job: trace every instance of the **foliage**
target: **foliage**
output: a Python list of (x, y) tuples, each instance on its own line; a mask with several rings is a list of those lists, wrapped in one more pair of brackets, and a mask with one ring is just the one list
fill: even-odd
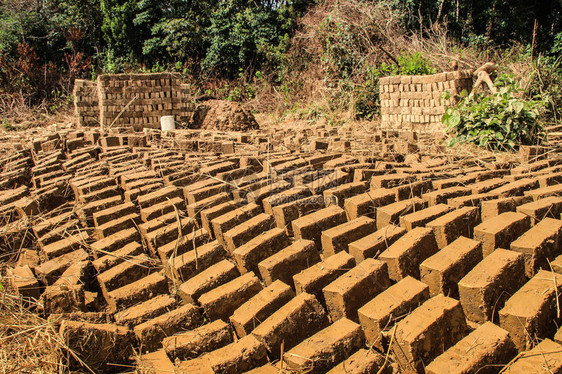
[(544, 131), (538, 120), (541, 111), (544, 107), (544, 101), (539, 98), (526, 100), (520, 97), (521, 90), (511, 76), (503, 75), (496, 79), (494, 83), (498, 88), (498, 92), (494, 94), (477, 93), (473, 96), (467, 95), (465, 91), (456, 106), (447, 108), (442, 120), (446, 127), (448, 132), (454, 136), (450, 145), (460, 142), (467, 142), (495, 150), (509, 150), (516, 149), (520, 145), (531, 145), (540, 143), (544, 137)]

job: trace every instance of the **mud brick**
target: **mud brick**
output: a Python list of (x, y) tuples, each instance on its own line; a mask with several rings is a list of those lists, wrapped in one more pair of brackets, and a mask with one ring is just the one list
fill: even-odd
[[(48, 232), (44, 235), (38, 238), (37, 242), (38, 242), (40, 248), (43, 249), (47, 246), (54, 243), (68, 238), (69, 235), (78, 231), (79, 231), (79, 221), (74, 219), (70, 219), (67, 221), (62, 223), (58, 226), (54, 227)], [(65, 242), (61, 242), (61, 247), (64, 247)], [(19, 222), (25, 222), (24, 220)], [(86, 232), (83, 233), (86, 235)]]
[(238, 277), (240, 274), (235, 265), (225, 259), (211, 266), (189, 279), (178, 288), (178, 293), (179, 295), (185, 303), (196, 303), (201, 295)]
[(92, 213), (93, 220), (95, 227), (97, 227), (126, 215), (137, 213), (137, 210), (134, 204), (130, 203), (125, 203), (117, 205)]
[(224, 234), (224, 239), (227, 247), (225, 248), (232, 253), (237, 248), (246, 243), (260, 234), (274, 227), (274, 221), (272, 216), (268, 214), (262, 213), (236, 226), (225, 233)]
[(518, 206), (516, 210), (521, 213), (525, 214), (531, 218), (531, 225), (534, 225), (546, 217), (559, 218), (562, 212), (562, 198), (555, 196), (548, 197), (531, 202)]
[(186, 206), (185, 201), (182, 197), (176, 197), (171, 199), (155, 204), (147, 208), (141, 209), (140, 214), (142, 221), (147, 222), (151, 220), (170, 213), (178, 211), (182, 212), (186, 210)]
[(126, 326), (130, 328), (162, 315), (176, 308), (177, 306), (177, 301), (169, 295), (159, 295), (146, 301), (126, 309), (117, 313), (115, 313), (114, 318), (117, 324)]
[(445, 247), (461, 236), (464, 236), (470, 238), (472, 237), (473, 228), (480, 222), (479, 217), (479, 209), (475, 207), (464, 207), (450, 212), (426, 224), (426, 227), (433, 230), (437, 244), (440, 249)]
[(520, 352), (531, 348), (535, 343), (537, 339), (547, 338), (552, 336), (560, 324), (561, 319), (557, 315), (557, 311), (559, 304), (558, 296), (562, 290), (562, 275), (544, 270), (539, 270), (536, 275), (526, 283), (514, 294), (505, 302), (505, 306), (499, 311), (500, 321), (500, 327), (508, 331), (517, 348)]
[(486, 221), (503, 213), (511, 211), (515, 211), (518, 206), (531, 202), (533, 198), (526, 196), (512, 196), (514, 197), (509, 197), (490, 200), (491, 201), (483, 201), (481, 204), (481, 215), (482, 221)]
[(116, 186), (111, 186), (103, 189), (91, 192), (87, 194), (78, 195), (77, 199), (80, 203), (85, 204), (90, 203), (94, 201), (104, 200), (119, 195), (119, 192)]
[(387, 263), (390, 279), (397, 281), (409, 275), (419, 279), (420, 275), (419, 265), (426, 259), (436, 253), (438, 249), (432, 229), (418, 227), (408, 232), (397, 240), (383, 252), (380, 254), (379, 259)]
[(497, 195), (495, 195), (488, 193), (482, 193), (480, 194), (476, 194), (458, 197), (456, 198), (448, 199), (447, 204), (448, 205), (454, 208), (459, 208), (467, 206), (478, 207), (480, 208), (483, 202), (490, 200), (497, 199)]
[(352, 242), (368, 235), (376, 231), (375, 221), (373, 219), (366, 217), (360, 217), (350, 221), (328, 229), (322, 232), (321, 239), (324, 257), (328, 257), (340, 251), (348, 251), (348, 245)]
[(397, 361), (401, 367), (410, 368), (410, 371), (423, 372), (423, 368), (427, 365), (442, 352), (455, 344), (464, 337), (467, 327), (463, 312), (460, 303), (456, 300), (442, 295), (438, 295), (428, 300), (397, 324), (395, 336), (395, 343), (392, 348)]
[(314, 296), (307, 293), (301, 293), (281, 307), (253, 330), (252, 333), (256, 338), (266, 346), (272, 357), (279, 357), (281, 353), (281, 346), (284, 346), (285, 351), (289, 350), (303, 340), (324, 328), (329, 324), (325, 311), (320, 303)]
[(40, 264), (40, 259), (39, 255), (36, 250), (28, 249), (22, 249), (19, 254), (16, 266), (28, 266), (33, 269), (34, 268)]
[(164, 245), (159, 247), (157, 251), (163, 265), (166, 266), (172, 261), (174, 261), (179, 256), (211, 241), (210, 237), (204, 229), (195, 230), (193, 227), (193, 230), (180, 238), (180, 239), (172, 241)]
[(305, 371), (311, 373), (324, 373), (350, 356), (352, 352), (356, 351), (362, 347), (364, 343), (364, 337), (360, 327), (357, 323), (345, 318), (342, 318), (331, 325), (325, 328), (288, 351), (283, 357), (289, 369)]
[(525, 352), (521, 352), (515, 359), (515, 360), (507, 365), (502, 372), (508, 374), (540, 372), (549, 373), (558, 373), (562, 372), (562, 345), (559, 344), (549, 339), (545, 339), (531, 349)]
[(93, 222), (92, 217), (94, 212), (100, 211), (119, 204), (123, 203), (123, 198), (119, 195), (115, 195), (102, 200), (94, 201), (88, 203), (77, 209), (77, 213), (82, 223), (87, 226), (90, 221)]
[(376, 210), (376, 217), (377, 228), (380, 229), (388, 225), (393, 224), (397, 224), (401, 216), (423, 209), (427, 207), (427, 202), (421, 199), (422, 198), (415, 198), (396, 202), (385, 206), (379, 207)]
[(431, 180), (426, 180), (422, 181), (414, 182), (407, 185), (398, 186), (391, 189), (396, 195), (397, 201), (411, 199), (415, 197), (421, 197), (428, 192), (432, 191), (433, 187)]
[(38, 223), (33, 223), (32, 229), (37, 238), (40, 238), (47, 234), (51, 231), (58, 227), (65, 224), (65, 222), (74, 218), (74, 212), (70, 211), (70, 212), (63, 213), (56, 215), (53, 217), (48, 219), (42, 220)]
[(355, 259), (346, 252), (340, 252), (335, 255), (328, 258), (323, 261), (308, 268), (293, 276), (293, 280), (297, 294), (306, 292), (315, 295), (319, 300), (323, 300), (322, 289), (350, 269), (355, 266)]
[(220, 183), (219, 183), (193, 190), (184, 189), (184, 195), (189, 204), (193, 204), (197, 202), (208, 198), (220, 193), (229, 192), (233, 187), (225, 183)]
[(118, 218), (109, 222), (107, 222), (99, 226), (94, 229), (94, 239), (100, 240), (111, 235), (124, 230), (136, 228), (136, 224), (140, 221), (140, 217), (136, 212), (131, 214), (125, 215)]
[(168, 293), (168, 285), (165, 277), (156, 272), (108, 293), (107, 301), (110, 311), (115, 312), (132, 306), (138, 303), (161, 294)]
[(444, 189), (452, 187), (465, 186), (476, 182), (476, 175), (462, 175), (457, 177), (441, 179), (433, 181), (433, 187), (436, 189)]
[(135, 370), (138, 374), (157, 374), (172, 373), (175, 371), (175, 367), (171, 360), (163, 349), (160, 349), (153, 352), (142, 354), (141, 353), (137, 359), (137, 364)]
[(92, 194), (94, 192), (103, 190), (111, 187), (116, 188), (116, 182), (114, 178), (97, 178), (93, 180), (87, 180), (79, 185), (74, 185), (72, 182), (71, 185), (73, 188), (75, 195), (80, 197), (80, 196)]
[[(164, 215), (151, 220), (147, 222), (141, 223), (138, 226), (140, 233), (145, 237), (151, 232), (155, 231), (174, 222), (178, 223), (177, 222), (177, 214), (175, 211)], [(179, 217), (184, 217), (181, 213)]]
[(258, 273), (258, 264), (270, 256), (278, 252), (289, 245), (290, 241), (284, 230), (278, 228), (274, 228), (259, 235), (249, 241), (232, 252), (238, 268), (241, 273), (252, 272)]
[(229, 201), (210, 207), (200, 212), (202, 227), (207, 230), (207, 231), (212, 238), (214, 238), (214, 233), (211, 225), (211, 221), (215, 218), (219, 217), (222, 215), (237, 209), (239, 205), (232, 201)]
[(150, 258), (143, 254), (135, 256), (130, 259), (115, 266), (98, 275), (97, 279), (100, 285), (101, 290), (107, 299), (109, 292), (124, 286), (135, 281), (145, 277), (151, 273), (153, 264)]
[(422, 210), (412, 213), (400, 217), (400, 226), (404, 228), (409, 231), (416, 227), (422, 227), (431, 221), (453, 210), (453, 208), (447, 205), (443, 204), (439, 204)]
[(138, 232), (135, 228), (131, 228), (126, 230), (120, 231), (95, 242), (90, 245), (90, 250), (95, 258), (100, 258), (106, 255), (111, 254), (122, 248), (126, 245), (132, 242), (140, 242), (141, 240), (140, 234)]
[(527, 232), (511, 243), (511, 250), (522, 253), (525, 257), (525, 273), (530, 278), (540, 269), (550, 269), (549, 262), (553, 260), (562, 253), (562, 244), (560, 240), (562, 233), (562, 221), (557, 219), (545, 218), (534, 226)]
[(167, 186), (159, 189), (155, 191), (151, 192), (138, 196), (137, 201), (141, 209), (148, 208), (156, 204), (178, 197), (183, 197), (182, 189), (175, 187), (171, 186)]
[(295, 187), (288, 190), (283, 191), (277, 194), (269, 196), (262, 201), (263, 206), (266, 213), (272, 215), (274, 214), (273, 208), (277, 206), (282, 205), (296, 201), (306, 197), (313, 196), (310, 190), (306, 188), (302, 187)]
[(120, 183), (121, 187), (125, 190), (127, 189), (127, 185), (132, 182), (150, 179), (154, 179), (158, 178), (158, 176), (155, 172), (151, 170), (146, 170), (148, 171), (144, 171), (138, 172), (125, 174), (120, 177)]
[(364, 237), (353, 242), (349, 243), (349, 252), (355, 259), (357, 263), (359, 263), (368, 258), (378, 257), (377, 256), (384, 251), (406, 232), (405, 229), (392, 225), (388, 225), (371, 234)]
[(322, 231), (324, 231), (346, 222), (346, 219), (344, 210), (337, 206), (330, 206), (297, 219), (292, 222), (293, 231), (296, 239), (301, 239), (314, 240), (319, 246)]
[(312, 212), (325, 208), (325, 202), (323, 197), (317, 196), (311, 196), (276, 206), (272, 210), (278, 228), (285, 229), (288, 235), (293, 235), (293, 231), (292, 222)]
[[(115, 366), (108, 364), (130, 365), (130, 357), (133, 353), (134, 334), (127, 328), (111, 324), (97, 324), (77, 321), (63, 320), (60, 326), (60, 335), (66, 345), (79, 357), (81, 361), (86, 363), (90, 369), (100, 373), (115, 371)], [(79, 361), (72, 356), (69, 363), (72, 370), (78, 370), (83, 367)], [(97, 349), (91, 349), (94, 345)]]
[(226, 248), (226, 243), (224, 237), (224, 233), (238, 225), (261, 213), (262, 211), (261, 206), (254, 204), (247, 204), (242, 207), (230, 211), (222, 215), (211, 220), (211, 224), (213, 228), (214, 234), (218, 241)]
[(199, 297), (199, 302), (204, 309), (207, 317), (211, 320), (221, 319), (227, 322), (235, 310), (262, 290), (262, 287), (254, 273), (250, 272), (243, 275), (213, 289), (204, 294)]
[(480, 242), (461, 236), (450, 244), (432, 256), (426, 259), (420, 266), (421, 281), (429, 285), (430, 295), (434, 296), (440, 293), (452, 297), (458, 297), (458, 282), (474, 268), (482, 259), (482, 251)]
[(345, 173), (340, 170), (337, 170), (316, 180), (305, 185), (312, 191), (313, 194), (318, 195), (322, 194), (325, 190), (336, 187), (340, 185), (345, 184), (350, 182), (352, 178), (352, 174)]
[(81, 247), (85, 247), (87, 242), (90, 236), (84, 231), (79, 233), (54, 242), (47, 245), (43, 246), (42, 251), (46, 255), (48, 259), (52, 259), (74, 251)]
[(472, 193), (470, 189), (463, 187), (451, 187), (449, 188), (443, 189), (425, 193), (422, 196), (423, 199), (428, 202), (429, 206), (433, 206), (439, 204), (446, 203), (448, 199), (454, 198), (456, 197), (469, 195)]
[(156, 253), (159, 247), (171, 242), (178, 240), (181, 236), (186, 235), (194, 230), (196, 223), (192, 218), (182, 218), (177, 222), (173, 222), (163, 227), (149, 233), (145, 237), (148, 246), (152, 253)]
[(360, 349), (355, 353), (328, 372), (328, 374), (362, 373), (375, 373), (388, 374), (392, 373), (392, 369), (385, 362), (385, 357), (379, 353), (371, 349)]
[(125, 201), (137, 203), (139, 197), (152, 192), (160, 190), (163, 186), (161, 182), (157, 182), (145, 185), (141, 187), (132, 189), (125, 191), (124, 196)]
[(299, 239), (287, 247), (272, 255), (260, 262), (258, 266), (261, 276), (266, 285), (270, 285), (278, 279), (289, 285), (293, 286), (293, 276), (303, 270), (319, 262), (320, 258), (314, 241)]
[(221, 320), (217, 320), (192, 330), (183, 332), (163, 339), (162, 343), (164, 350), (169, 357), (173, 360), (179, 359), (180, 360), (192, 359), (197, 357), (204, 353), (211, 352), (234, 342), (231, 326)]
[(530, 197), (534, 200), (538, 200), (546, 197), (553, 196), (561, 196), (562, 194), (562, 183), (557, 185), (541, 188), (539, 188), (535, 190), (530, 190), (525, 192), (525, 196), (529, 196)]
[(238, 337), (242, 337), (247, 335), (257, 326), (294, 297), (294, 293), (288, 285), (278, 280), (262, 290), (246, 302), (236, 309), (230, 318), (230, 321), (236, 331)]
[(270, 183), (258, 189), (256, 189), (246, 194), (245, 197), (250, 203), (261, 204), (264, 199), (270, 196), (278, 194), (289, 189), (292, 186), (287, 182), (283, 180), (274, 183)]
[(489, 192), (497, 195), (501, 197), (506, 197), (521, 196), (528, 191), (533, 190), (539, 188), (539, 184), (538, 180), (534, 179), (526, 178), (518, 180), (489, 191)]
[(362, 327), (366, 337), (367, 343), (380, 349), (386, 346), (387, 342), (383, 333), (391, 329), (395, 323), (408, 314), (429, 298), (429, 291), (428, 286), (408, 276), (376, 296), (370, 301), (358, 310), (359, 321)]
[(230, 161), (227, 161), (219, 163), (210, 166), (206, 166), (201, 168), (200, 171), (201, 174), (210, 176), (214, 176), (220, 173), (236, 169), (237, 165), (234, 163)]
[(43, 284), (49, 285), (54, 284), (63, 273), (67, 269), (75, 262), (84, 261), (88, 259), (88, 253), (81, 249), (77, 249), (77, 250), (52, 259), (41, 264), (34, 269), (37, 277)]
[(372, 189), (383, 188), (391, 188), (402, 185), (407, 184), (413, 183), (417, 181), (417, 177), (415, 175), (405, 174), (389, 174), (385, 175), (376, 175), (372, 177), (370, 183)]
[(503, 186), (509, 182), (502, 178), (494, 178), (471, 184), (467, 186), (472, 192), (474, 194), (478, 194), (487, 193), (493, 190)]
[(323, 289), (324, 298), (332, 321), (343, 318), (347, 318), (357, 322), (358, 320), (357, 310), (374, 297), (389, 287), (390, 283), (387, 266), (384, 262), (372, 259), (367, 259), (359, 264), (354, 268), (339, 277)]
[(562, 274), (562, 255), (557, 257), (550, 263), (550, 267), (551, 267), (553, 272), (560, 274)]
[(227, 254), (221, 245), (216, 240), (200, 246), (195, 249), (189, 251), (169, 261), (170, 268), (166, 275), (173, 281), (177, 279), (183, 282), (185, 282), (196, 274), (224, 259)]
[(233, 199), (237, 202), (239, 202), (247, 200), (247, 196), (253, 194), (257, 190), (266, 186), (272, 182), (268, 179), (262, 177), (258, 178), (249, 179), (245, 178), (245, 183), (237, 183), (237, 181), (233, 182), (238, 184), (238, 188), (232, 191)]
[(60, 286), (52, 285), (47, 287), (41, 296), (41, 303), (43, 307), (44, 313), (50, 314), (79, 313), (85, 311), (85, 292), (83, 284), (70, 284), (68, 285)]
[(530, 228), (530, 217), (521, 213), (507, 212), (501, 214), (482, 223), (474, 228), (474, 239), (481, 241), (482, 245), (483, 256), (486, 257), (496, 249), (501, 247), (505, 248), (509, 248), (511, 243)]
[(18, 293), (24, 297), (33, 298), (39, 300), (41, 294), (40, 287), (39, 283), (32, 270), (28, 265), (23, 266), (18, 266), (14, 268), (8, 268), (7, 274), (7, 278), (9, 279), (12, 286)]
[(182, 362), (177, 369), (177, 373), (185, 374), (194, 373), (210, 374), (215, 373), (231, 373), (246, 372), (257, 367), (259, 367), (267, 363), (268, 359), (265, 346), (254, 337), (250, 335), (209, 353), (196, 359)]
[(365, 193), (367, 189), (367, 182), (356, 182), (344, 184), (330, 189), (325, 190), (323, 194), (328, 206), (333, 204), (338, 205), (343, 208), (346, 199), (353, 196)]
[(382, 189), (376, 189), (363, 194), (351, 197), (346, 199), (344, 205), (348, 220), (354, 219), (360, 216), (367, 216), (371, 218), (376, 218), (376, 211), (377, 207), (388, 205), (393, 203), (396, 201), (396, 197), (392, 190)]
[(492, 314), (498, 312), (509, 296), (519, 289), (525, 283), (524, 270), (524, 257), (519, 253), (499, 248), (497, 249), (479, 263), (464, 277), (458, 282), (458, 289), (461, 303), (467, 319), (474, 322), (481, 323), (488, 321), (493, 321), (497, 319), (497, 315)]
[(494, 367), (498, 368), (507, 364), (517, 355), (517, 351), (507, 331), (490, 322), (486, 322), (439, 356), (425, 368), (425, 372), (429, 374), (452, 373), (456, 374), (467, 373), (475, 373), (485, 371), (487, 367)]

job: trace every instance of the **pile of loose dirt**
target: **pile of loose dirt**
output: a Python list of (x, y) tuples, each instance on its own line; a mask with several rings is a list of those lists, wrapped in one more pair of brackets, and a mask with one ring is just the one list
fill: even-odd
[(250, 111), (242, 107), (239, 103), (223, 100), (208, 100), (197, 107), (193, 116), (193, 128), (198, 128), (210, 130), (235, 131), (243, 131), (259, 129), (259, 125)]

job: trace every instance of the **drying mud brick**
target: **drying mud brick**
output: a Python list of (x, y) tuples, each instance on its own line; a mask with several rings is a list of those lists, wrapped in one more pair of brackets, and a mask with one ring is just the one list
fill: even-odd
[(348, 251), (348, 245), (352, 242), (368, 235), (376, 231), (376, 225), (373, 219), (366, 217), (360, 217), (352, 220), (326, 230), (321, 233), (321, 240), (324, 258), (331, 256), (341, 251)]
[(175, 197), (171, 199), (163, 201), (157, 204), (152, 205), (148, 207), (141, 209), (140, 214), (140, 218), (145, 222), (154, 219), (171, 212), (179, 211), (183, 212), (186, 208), (186, 204), (183, 197)]
[(236, 226), (225, 233), (224, 234), (224, 239), (226, 244), (226, 248), (231, 254), (237, 248), (246, 243), (260, 234), (274, 227), (274, 221), (272, 216), (266, 213), (262, 213)]
[(261, 213), (262, 211), (261, 207), (255, 204), (248, 204), (244, 206), (233, 210), (211, 220), (211, 223), (215, 237), (221, 244), (225, 248), (227, 248), (223, 234), (229, 230), (240, 224)]
[(558, 196), (562, 195), (562, 184), (557, 185), (541, 188), (534, 190), (530, 190), (525, 192), (525, 196), (531, 197), (533, 200), (537, 200), (551, 196)]
[(398, 186), (415, 182), (418, 178), (414, 175), (404, 174), (389, 174), (385, 175), (376, 175), (371, 178), (370, 184), (372, 189), (381, 188), (392, 188)]
[(339, 277), (327, 286), (323, 288), (323, 292), (328, 312), (333, 322), (342, 318), (347, 318), (356, 322), (358, 321), (357, 310), (381, 292), (387, 289), (390, 285), (387, 264), (381, 261), (371, 259), (367, 259), (360, 263), (355, 267)]
[(159, 295), (117, 313), (115, 313), (114, 317), (116, 324), (127, 326), (132, 328), (135, 326), (173, 310), (177, 307), (177, 303), (175, 299), (169, 295), (163, 294), (164, 295)]
[(38, 300), (41, 294), (40, 289), (40, 285), (31, 268), (27, 265), (23, 266), (18, 266), (12, 269), (8, 267), (7, 278), (9, 279), (12, 286), (20, 295)]
[(108, 293), (106, 300), (111, 311), (115, 312), (126, 308), (160, 294), (164, 294), (168, 292), (168, 285), (165, 277), (158, 273), (154, 273)]
[(277, 206), (289, 203), (290, 202), (294, 202), (303, 198), (313, 196), (310, 190), (304, 187), (295, 187), (293, 188), (265, 198), (262, 202), (264, 209), (265, 213), (273, 215), (273, 209)]
[(297, 294), (304, 293), (309, 293), (314, 295), (321, 300), (323, 299), (322, 289), (337, 278), (355, 266), (355, 259), (346, 252), (339, 252), (339, 253), (296, 274), (293, 278), (295, 289)]
[(496, 372), (503, 366), (510, 362), (517, 354), (517, 351), (507, 331), (490, 322), (486, 322), (438, 357), (425, 368), (427, 374), (434, 374), (449, 373), (454, 374), (486, 372), (490, 369)]
[[(70, 349), (84, 362), (93, 370), (102, 373), (107, 373), (114, 372), (115, 366), (109, 365), (110, 363), (125, 365), (130, 364), (129, 358), (133, 353), (133, 333), (127, 328), (118, 326), (111, 324), (97, 324), (65, 320), (61, 323), (60, 330), (60, 334), (63, 340)], [(74, 369), (83, 367), (78, 361), (71, 356), (70, 366)]]
[(286, 247), (290, 245), (290, 241), (283, 229), (275, 228), (268, 231), (264, 232), (238, 248), (232, 253), (238, 268), (241, 273), (252, 272), (258, 273), (258, 264), (262, 261)]
[(233, 333), (230, 325), (221, 320), (217, 320), (197, 328), (164, 338), (162, 342), (163, 347), (168, 356), (173, 360), (177, 359), (182, 360), (194, 359), (204, 353), (210, 352), (223, 347), (233, 342)]
[(194, 249), (182, 254), (177, 257), (171, 258), (165, 263), (169, 266), (166, 273), (166, 276), (174, 281), (184, 282), (191, 278), (196, 274), (217, 263), (226, 258), (227, 254), (218, 241), (213, 241), (197, 247)]
[(400, 226), (404, 228), (409, 231), (417, 227), (424, 227), (428, 223), (441, 216), (453, 210), (453, 208), (447, 205), (443, 204), (439, 204), (416, 212), (405, 215), (400, 217)]
[(225, 202), (231, 201), (231, 197), (229, 193), (219, 193), (221, 194), (214, 195), (187, 206), (187, 212), (189, 217), (195, 219), (199, 222), (201, 220), (200, 216), (200, 212), (210, 207), (218, 205)]
[(221, 319), (227, 322), (235, 310), (262, 290), (262, 287), (258, 279), (252, 271), (243, 275), (213, 289), (204, 294), (199, 297), (199, 302), (203, 308), (208, 319), (212, 320)]
[(481, 243), (471, 239), (462, 236), (432, 256), (426, 259), (420, 266), (420, 271), (421, 281), (428, 285), (431, 296), (442, 294), (452, 297), (458, 297), (458, 282), (474, 268), (483, 258), (482, 254)]
[(523, 213), (530, 217), (531, 221), (531, 225), (533, 225), (547, 217), (559, 219), (562, 212), (562, 198), (557, 196), (551, 196), (521, 205), (517, 207), (517, 212)]
[(175, 369), (174, 365), (166, 353), (162, 348), (158, 350), (153, 352), (140, 355), (137, 360), (137, 364), (135, 369), (138, 374), (156, 374), (173, 373)]
[(458, 286), (460, 301), (467, 319), (474, 322), (481, 323), (488, 321), (494, 322), (497, 318), (495, 314), (502, 308), (506, 300), (526, 282), (524, 274), (524, 256), (516, 252), (498, 248), (478, 264), (464, 277), (459, 281)]
[(183, 197), (182, 189), (172, 186), (166, 186), (155, 191), (148, 193), (142, 195), (137, 198), (137, 202), (141, 209), (148, 208), (152, 206), (166, 201), (177, 197)]
[(348, 244), (349, 252), (355, 259), (357, 263), (358, 263), (368, 258), (378, 257), (378, 255), (384, 251), (399, 238), (406, 233), (406, 229), (392, 225), (388, 225), (380, 229), (375, 232)]
[(211, 223), (212, 220), (236, 209), (240, 206), (232, 201), (228, 201), (221, 204), (215, 205), (217, 206), (210, 207), (200, 212), (201, 223), (203, 228), (214, 238), (214, 234)]
[(386, 343), (383, 332), (391, 329), (398, 320), (407, 315), (425, 301), (429, 299), (429, 289), (427, 285), (409, 276), (408, 276), (378, 295), (358, 310), (358, 317), (366, 337), (367, 343), (382, 350)]
[(230, 321), (236, 332), (238, 337), (243, 337), (250, 333), (254, 328), (294, 297), (294, 293), (288, 285), (278, 280), (259, 292), (254, 296), (235, 310), (230, 319)]
[(136, 224), (140, 222), (139, 216), (136, 212), (131, 214), (125, 215), (118, 218), (109, 222), (103, 224), (95, 228), (93, 235), (95, 239), (99, 240), (118, 232), (124, 230), (134, 228)]
[(376, 218), (376, 210), (378, 207), (388, 205), (396, 202), (396, 194), (391, 190), (380, 188), (362, 194), (345, 199), (344, 207), (348, 220), (352, 220), (361, 216), (366, 216), (372, 218)]
[(225, 259), (213, 265), (194, 276), (181, 285), (178, 289), (178, 294), (185, 303), (196, 303), (201, 295), (213, 289), (218, 286), (226, 283), (238, 277), (240, 274), (235, 265)]
[(562, 291), (562, 275), (547, 271), (541, 270), (505, 302), (505, 306), (499, 311), (500, 321), (500, 326), (509, 332), (513, 341), (520, 352), (532, 348), (537, 339), (552, 337), (560, 324), (560, 318), (557, 313), (559, 307), (559, 296)]
[(140, 279), (148, 275), (153, 271), (152, 266), (152, 260), (144, 254), (142, 254), (131, 258), (113, 267), (98, 275), (97, 278), (101, 289), (106, 299), (109, 292), (124, 286)]
[(422, 262), (429, 257), (435, 254), (438, 250), (433, 231), (431, 229), (418, 227), (408, 232), (403, 236), (396, 240), (390, 247), (380, 254), (379, 259), (387, 263), (390, 280), (398, 281), (409, 275), (416, 278), (420, 278), (420, 271), (419, 267)]
[(539, 182), (535, 179), (525, 178), (510, 183), (489, 191), (489, 192), (497, 195), (503, 197), (522, 196), (525, 192), (539, 188)]
[(128, 202), (110, 207), (106, 209), (99, 211), (93, 213), (93, 217), (94, 225), (97, 227), (114, 220), (122, 216), (124, 216), (138, 212), (134, 204)]
[(89, 235), (85, 232), (83, 232), (54, 242), (47, 245), (42, 248), (43, 252), (47, 257), (48, 259), (52, 259), (58, 257), (76, 250), (81, 247), (86, 247), (86, 242), (89, 238)]
[(450, 212), (426, 224), (426, 227), (431, 228), (434, 233), (438, 248), (442, 249), (454, 241), (461, 236), (472, 238), (473, 230), (476, 225), (480, 222), (479, 215), (479, 209), (475, 207), (464, 207)]
[(128, 244), (132, 242), (141, 243), (141, 237), (139, 233), (134, 227), (130, 229), (124, 230), (113, 234), (95, 242), (90, 245), (90, 249), (92, 252), (95, 258), (100, 258), (108, 254), (113, 253), (122, 248)]
[(314, 241), (300, 239), (295, 241), (289, 246), (270, 256), (258, 264), (258, 267), (261, 277), (267, 286), (279, 279), (286, 284), (293, 286), (293, 276), (303, 270), (306, 269), (320, 261), (320, 257)]
[(421, 210), (427, 207), (427, 202), (417, 197), (407, 200), (400, 201), (384, 206), (376, 208), (376, 220), (377, 228), (380, 229), (388, 225), (393, 224), (399, 224), (399, 218), (404, 215)]
[(346, 198), (363, 193), (367, 190), (367, 186), (366, 182), (354, 182), (335, 187), (324, 191), (323, 194), (326, 200), (328, 206), (334, 204), (343, 207)]
[(474, 239), (481, 241), (482, 245), (483, 256), (486, 257), (497, 248), (509, 248), (511, 243), (530, 228), (530, 218), (524, 214), (513, 212), (506, 212), (482, 223), (474, 228)]
[(320, 247), (321, 243), (320, 242), (322, 232), (336, 226), (346, 222), (346, 218), (345, 211), (338, 206), (334, 205), (317, 211), (297, 219), (292, 222), (293, 231), (296, 239), (302, 239), (313, 240)]
[(534, 348), (526, 352), (522, 352), (514, 361), (507, 365), (502, 372), (508, 374), (531, 373), (562, 373), (562, 345), (549, 339), (545, 339), (534, 347)]
[(530, 278), (540, 269), (550, 270), (549, 261), (553, 261), (556, 257), (562, 254), (562, 244), (560, 240), (562, 233), (562, 223), (559, 219), (545, 218), (513, 242), (511, 242), (511, 250), (521, 253), (525, 256), (525, 269), (526, 275)]
[(483, 222), (497, 216), (502, 213), (509, 212), (515, 212), (518, 206), (534, 201), (531, 197), (525, 196), (515, 196), (513, 197), (507, 197), (485, 201), (481, 202), (481, 219)]
[(324, 328), (329, 324), (324, 308), (313, 295), (305, 293), (301, 293), (280, 308), (254, 329), (252, 333), (256, 338), (266, 346), (272, 357), (280, 357), (282, 344), (284, 346), (285, 352), (293, 347), (303, 340)]
[(191, 233), (194, 229), (197, 223), (191, 218), (181, 218), (179, 221), (173, 222), (165, 226), (148, 233), (145, 238), (148, 246), (152, 253), (156, 253), (159, 247), (176, 240), (182, 236)]
[(198, 307), (192, 304), (185, 305), (138, 325), (134, 328), (134, 332), (141, 346), (142, 352), (153, 351), (161, 347), (161, 343), (164, 338), (181, 331), (190, 330), (203, 324), (203, 317), (200, 312)]
[(74, 263), (87, 260), (89, 257), (88, 253), (81, 249), (77, 250), (58, 257), (54, 258), (41, 264), (34, 268), (35, 274), (42, 284), (49, 285), (54, 284), (63, 273)]
[(456, 198), (456, 197), (469, 195), (473, 193), (470, 189), (463, 187), (452, 187), (425, 193), (421, 197), (426, 201), (427, 201), (429, 206), (433, 206), (446, 203), (448, 199)]
[(348, 319), (344, 318), (339, 320), (307, 339), (290, 350), (284, 355), (284, 359), (289, 369), (301, 371), (305, 371), (309, 373), (324, 373), (339, 363), (347, 358), (354, 352), (364, 345), (364, 336), (359, 325)]
[(110, 268), (120, 264), (126, 260), (134, 256), (140, 255), (143, 251), (143, 247), (137, 242), (131, 242), (124, 245), (122, 248), (118, 249), (112, 253), (107, 254), (98, 258), (92, 262), (93, 266), (98, 273), (102, 273)]
[(349, 373), (366, 374), (370, 373), (391, 374), (392, 370), (390, 366), (385, 363), (385, 357), (379, 353), (371, 349), (361, 349), (329, 371), (328, 374), (345, 374)]
[(276, 224), (278, 228), (285, 229), (288, 235), (293, 235), (293, 229), (292, 222), (299, 218), (317, 210), (325, 208), (325, 203), (324, 198), (317, 196), (311, 196), (276, 206), (272, 209)]
[(197, 229), (193, 228), (192, 231), (181, 237), (159, 247), (157, 252), (163, 265), (166, 266), (170, 261), (174, 261), (175, 258), (210, 242), (210, 237), (204, 229)]
[(430, 362), (465, 336), (467, 328), (465, 318), (460, 303), (456, 300), (442, 295), (438, 295), (428, 300), (397, 324), (394, 343), (391, 348), (400, 367), (406, 372), (424, 373), (424, 369)]

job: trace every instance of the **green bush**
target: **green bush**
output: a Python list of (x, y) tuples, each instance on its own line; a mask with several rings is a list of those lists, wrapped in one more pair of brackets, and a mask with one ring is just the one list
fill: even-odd
[(456, 106), (447, 108), (442, 120), (446, 127), (449, 134), (453, 136), (449, 145), (460, 143), (472, 143), (493, 150), (512, 150), (517, 149), (519, 145), (529, 145), (538, 144), (544, 139), (545, 135), (542, 125), (538, 121), (540, 112), (544, 109), (545, 103), (543, 99), (537, 98), (528, 100), (521, 98), (519, 85), (510, 76), (502, 75), (494, 82), (499, 91), (495, 94), (488, 94), (478, 93), (473, 96), (468, 95), (464, 91)]

